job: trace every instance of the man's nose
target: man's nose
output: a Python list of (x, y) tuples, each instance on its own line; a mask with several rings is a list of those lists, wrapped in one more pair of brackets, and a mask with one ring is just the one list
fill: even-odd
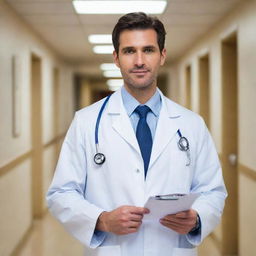
[(144, 58), (143, 53), (139, 52), (137, 52), (135, 58), (135, 63), (134, 64), (139, 67), (143, 67), (145, 63), (144, 60)]

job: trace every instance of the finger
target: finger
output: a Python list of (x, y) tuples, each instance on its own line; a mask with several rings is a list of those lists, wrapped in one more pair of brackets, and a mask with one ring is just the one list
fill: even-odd
[(142, 222), (134, 221), (130, 221), (128, 224), (128, 228), (139, 228), (137, 227), (141, 226)]
[(164, 219), (172, 221), (191, 221), (196, 219), (196, 217), (195, 216), (187, 215), (189, 216), (182, 215), (180, 214), (179, 216), (173, 215), (168, 215), (163, 218)]
[(165, 219), (166, 218), (159, 220), (162, 221), (160, 220), (164, 221), (166, 223), (168, 223), (182, 226), (186, 226), (193, 227), (195, 225), (195, 221), (191, 219), (179, 219), (173, 220)]
[(193, 219), (174, 219), (170, 220), (170, 219), (163, 218), (159, 220), (161, 221), (159, 222), (163, 221), (167, 223), (179, 225), (184, 226), (191, 227), (195, 226), (196, 221)]
[(127, 234), (134, 233), (138, 231), (138, 228), (128, 228), (127, 231), (126, 235)]
[(166, 225), (170, 225), (176, 227), (180, 227), (185, 226), (183, 224), (167, 221), (162, 219), (161, 221), (160, 219), (160, 223)]
[(163, 222), (161, 222), (162, 225), (170, 229), (174, 230), (174, 231), (179, 233), (182, 234), (187, 234), (189, 231), (191, 229), (183, 226), (167, 223)]
[(143, 215), (135, 214), (131, 214), (130, 216), (130, 220), (134, 221), (141, 222), (143, 218)]
[(176, 213), (175, 216), (177, 218), (188, 218), (190, 215), (190, 211), (184, 211), (182, 212)]
[(190, 219), (179, 218), (171, 217), (171, 218), (167, 216), (165, 216), (165, 217), (160, 219), (171, 222), (180, 223), (185, 223), (191, 221)]
[(177, 213), (175, 216), (178, 218), (195, 218), (197, 216), (197, 212), (195, 210), (191, 209), (190, 210)]
[(131, 213), (136, 214), (141, 214), (141, 215), (149, 213), (149, 210), (147, 208), (141, 207), (137, 207), (131, 206), (130, 211)]

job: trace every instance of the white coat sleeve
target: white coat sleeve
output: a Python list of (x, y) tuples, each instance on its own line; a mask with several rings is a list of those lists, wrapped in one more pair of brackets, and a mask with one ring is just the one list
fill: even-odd
[(84, 197), (86, 186), (86, 175), (87, 171), (86, 160), (86, 155), (84, 139), (79, 124), (78, 114), (76, 114), (72, 123), (64, 140), (53, 180), (47, 194), (47, 201), (50, 212), (64, 225), (65, 229), (86, 246), (94, 248), (100, 245), (103, 241), (106, 234), (103, 232), (99, 232), (95, 231), (95, 227), (98, 217), (104, 210), (92, 204)]
[(200, 197), (196, 200), (192, 207), (193, 209), (197, 211), (200, 217), (201, 223), (201, 227), (200, 231), (198, 235), (194, 235), (188, 234), (187, 238), (189, 242), (196, 246), (200, 244), (207, 235), (213, 231), (215, 227), (219, 224), (223, 210), (225, 201), (227, 194), (222, 175), (222, 171), (216, 150), (215, 146), (206, 126), (202, 120), (201, 130), (199, 129), (198, 139), (199, 137), (198, 145), (196, 150), (195, 165), (193, 181), (192, 182), (191, 193), (201, 193)]

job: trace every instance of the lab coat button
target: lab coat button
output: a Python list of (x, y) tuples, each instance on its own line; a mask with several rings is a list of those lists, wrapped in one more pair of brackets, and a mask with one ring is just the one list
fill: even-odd
[(138, 169), (136, 169), (136, 172), (139, 173), (141, 171)]

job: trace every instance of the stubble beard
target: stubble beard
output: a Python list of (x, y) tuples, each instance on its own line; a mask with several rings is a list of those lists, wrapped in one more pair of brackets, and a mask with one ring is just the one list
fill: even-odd
[(149, 90), (155, 87), (156, 87), (156, 79), (158, 78), (151, 76), (153, 77), (151, 77), (143, 83), (138, 83), (136, 82), (131, 78), (126, 75), (123, 74), (124, 83), (130, 90), (135, 91), (142, 91)]

